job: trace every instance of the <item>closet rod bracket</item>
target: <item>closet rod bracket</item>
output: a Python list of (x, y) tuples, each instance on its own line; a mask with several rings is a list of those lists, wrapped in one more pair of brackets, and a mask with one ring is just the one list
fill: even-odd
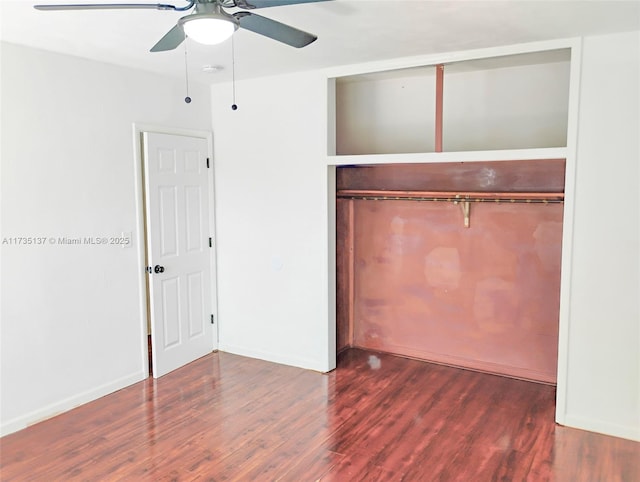
[[(454, 204), (460, 204), (461, 209), (464, 217), (464, 227), (469, 229), (470, 225), (470, 203), (468, 199), (462, 200), (463, 199), (454, 201)], [(455, 196), (458, 197), (459, 195)]]

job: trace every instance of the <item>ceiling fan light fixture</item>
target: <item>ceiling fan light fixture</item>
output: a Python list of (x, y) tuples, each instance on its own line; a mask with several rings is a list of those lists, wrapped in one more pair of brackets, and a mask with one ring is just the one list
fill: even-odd
[(231, 19), (225, 16), (213, 13), (215, 14), (197, 14), (184, 17), (180, 22), (187, 37), (188, 37), (199, 43), (207, 45), (213, 45), (221, 43), (230, 38), (237, 28), (237, 24)]

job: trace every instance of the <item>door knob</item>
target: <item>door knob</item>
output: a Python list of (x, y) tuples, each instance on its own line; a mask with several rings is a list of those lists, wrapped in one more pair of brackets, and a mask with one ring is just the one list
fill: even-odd
[(163, 266), (159, 265), (155, 265), (154, 270), (155, 273), (160, 273), (164, 272), (165, 268)]

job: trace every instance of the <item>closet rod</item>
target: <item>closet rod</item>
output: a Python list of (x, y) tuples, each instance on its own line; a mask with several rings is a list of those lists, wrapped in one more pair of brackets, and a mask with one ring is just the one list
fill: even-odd
[(399, 191), (377, 190), (338, 190), (336, 194), (338, 198), (370, 200), (402, 200), (460, 202), (498, 202), (521, 203), (562, 203), (564, 200), (564, 193), (545, 193), (533, 192), (529, 193), (521, 192), (503, 192), (499, 193), (489, 192), (462, 192), (440, 191)]

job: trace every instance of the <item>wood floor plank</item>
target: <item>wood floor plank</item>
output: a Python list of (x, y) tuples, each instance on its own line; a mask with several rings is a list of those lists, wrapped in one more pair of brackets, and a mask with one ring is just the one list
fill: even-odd
[(640, 482), (640, 443), (558, 426), (554, 423), (555, 389), (550, 386), (457, 369), (352, 348), (340, 354), (336, 371), (323, 374), (217, 352), (156, 380), (150, 379), (0, 439), (0, 479), (4, 481), (342, 481), (512, 481), (601, 481)]

